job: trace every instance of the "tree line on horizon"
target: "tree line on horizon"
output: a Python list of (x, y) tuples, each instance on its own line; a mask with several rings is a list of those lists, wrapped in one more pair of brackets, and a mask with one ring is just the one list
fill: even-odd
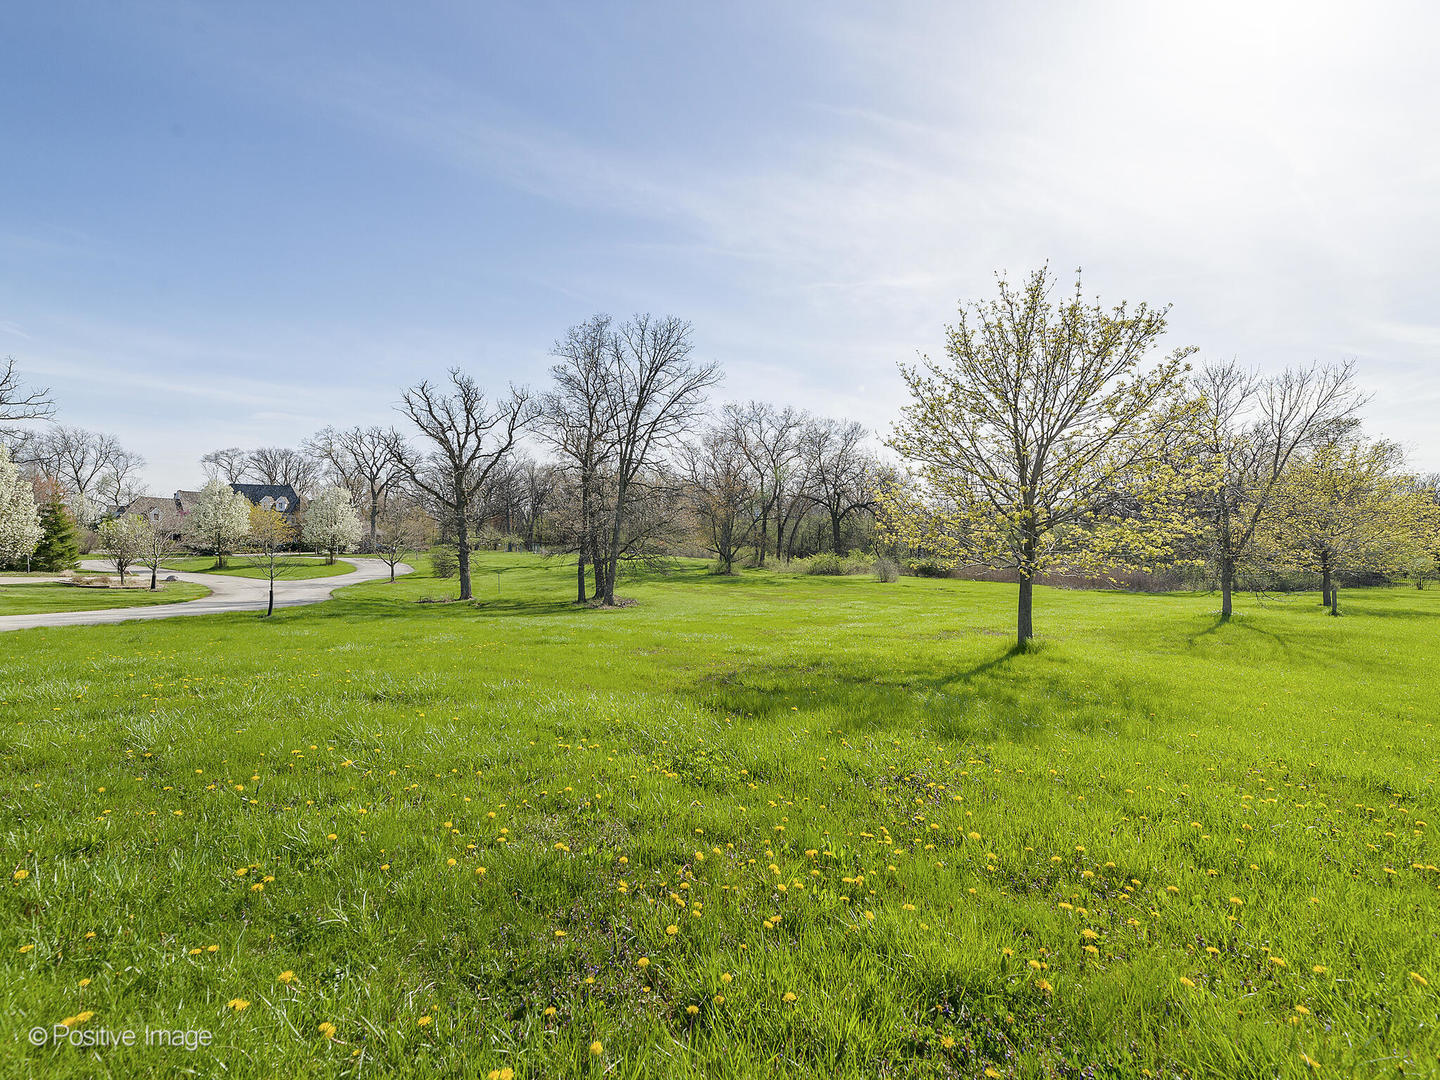
[[(470, 553), (477, 548), (520, 548), (576, 555), (576, 601), (615, 604), (617, 577), (628, 563), (707, 551), (718, 573), (804, 556), (864, 551), (880, 563), (919, 573), (998, 572), (1018, 584), (1017, 642), (1031, 640), (1034, 583), (1077, 573), (1094, 582), (1184, 569), (1221, 592), (1221, 617), (1230, 618), (1238, 588), (1297, 575), (1317, 580), (1328, 608), (1339, 614), (1339, 584), (1373, 575), (1406, 576), (1420, 584), (1435, 572), (1440, 540), (1440, 479), (1410, 472), (1397, 444), (1365, 435), (1353, 361), (1260, 375), (1232, 361), (1191, 364), (1193, 348), (1157, 355), (1169, 309), (1085, 302), (1079, 287), (1057, 298), (1054, 277), (1043, 267), (1016, 287), (1000, 276), (995, 299), (961, 304), (942, 360), (900, 366), (910, 397), (880, 454), (860, 424), (759, 401), (710, 405), (721, 368), (695, 356), (692, 325), (674, 316), (591, 317), (556, 340), (548, 386), (489, 392), (459, 368), (403, 390), (400, 426), (327, 427), (293, 448), (218, 449), (203, 456), (210, 537), (182, 530), (188, 546), (222, 556), (250, 534), (235, 505), (228, 530), (214, 527), (216, 503), (238, 482), (290, 485), (302, 498), (295, 541), (333, 552), (353, 545), (393, 556), (437, 544), (437, 565), (453, 561), (462, 600), (471, 598)], [(139, 494), (140, 459), (108, 435), (55, 424), (47, 392), (26, 389), (9, 360), (0, 383), (0, 427), (16, 492), (28, 484), (34, 517), (67, 516), (98, 531)], [(0, 515), (0, 561), (14, 562), (27, 540), (5, 518), (29, 518), (14, 495)], [(324, 497), (327, 526), (304, 533), (309, 508)]]

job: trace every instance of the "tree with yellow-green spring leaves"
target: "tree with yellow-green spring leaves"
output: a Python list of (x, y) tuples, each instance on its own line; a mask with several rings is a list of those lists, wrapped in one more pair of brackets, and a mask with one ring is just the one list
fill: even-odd
[(1187, 449), (1196, 405), (1185, 397), (1186, 359), (1194, 350), (1180, 347), (1156, 358), (1169, 309), (1122, 305), (1109, 309), (1083, 299), (1078, 274), (1073, 294), (1052, 301), (1053, 277), (1042, 267), (1017, 288), (999, 276), (997, 298), (960, 305), (957, 323), (947, 328), (946, 361), (900, 367), (911, 396), (888, 444), (913, 464), (908, 481), (889, 485), (878, 495), (880, 528), (895, 542), (926, 552), (944, 564), (1005, 569), (1018, 576), (1017, 648), (1025, 648), (1033, 638), (1033, 583), (1045, 571), (1101, 573), (1152, 566), (1168, 558), (1189, 527), (1184, 511), (1185, 494), (1196, 485)]
[(1405, 471), (1402, 448), (1392, 442), (1344, 438), (1325, 442), (1292, 462), (1276, 487), (1267, 543), (1287, 566), (1320, 574), (1323, 601), (1332, 615), (1340, 614), (1338, 575), (1366, 572), (1385, 573), (1405, 568), (1435, 549), (1440, 517), (1436, 504)]

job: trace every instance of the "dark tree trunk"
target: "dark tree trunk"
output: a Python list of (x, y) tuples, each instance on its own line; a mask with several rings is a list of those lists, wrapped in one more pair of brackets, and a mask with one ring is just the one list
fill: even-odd
[(266, 616), (269, 617), (273, 615), (274, 603), (274, 582), (272, 578), (270, 583)]
[(1333, 583), (1328, 557), (1322, 554), (1321, 563), (1322, 585), (1322, 605), (1331, 607)]
[(838, 555), (842, 554), (841, 547), (841, 530), (842, 518), (832, 510), (830, 513), (832, 529), (833, 550)]
[(1228, 559), (1224, 559), (1221, 564), (1220, 575), (1221, 579), (1222, 605), (1221, 615), (1222, 619), (1229, 619), (1233, 611), (1233, 604), (1232, 597), (1234, 582), (1234, 564)]
[(1021, 571), (1019, 587), (1017, 627), (1017, 648), (1025, 650), (1033, 636), (1033, 579), (1028, 571)]
[(1338, 607), (1338, 583), (1332, 583), (1330, 589), (1330, 606), (1329, 615), (1333, 617), (1338, 617), (1340, 613)]
[(470, 560), (470, 549), (468, 539), (468, 524), (463, 513), (457, 514), (457, 549), (460, 590), (459, 599), (463, 601), (472, 599)]
[(152, 571), (150, 589), (150, 591), (156, 591), (158, 587), (158, 564), (151, 567)]

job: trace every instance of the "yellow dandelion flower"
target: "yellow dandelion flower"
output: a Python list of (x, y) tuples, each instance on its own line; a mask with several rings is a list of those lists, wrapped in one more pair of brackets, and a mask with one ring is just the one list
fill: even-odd
[(337, 1027), (332, 1023), (326, 1021), (319, 1024), (317, 1030), (322, 1037), (328, 1039), (333, 1040), (337, 1033)]
[(797, 995), (792, 992), (787, 991), (783, 996), (783, 1000), (787, 1003), (794, 1003), (797, 999)]
[(1411, 972), (1410, 977), (1415, 983), (1421, 986), (1428, 986), (1428, 980), (1416, 972)]
[(1194, 988), (1196, 984), (1192, 980), (1182, 975), (1179, 980), (1181, 984), (1189, 988)]
[(277, 977), (278, 982), (285, 985), (291, 985), (296, 979), (295, 973), (291, 970), (284, 970)]
[(699, 1010), (698, 1006), (692, 1004), (687, 1006), (686, 1010), (687, 1014), (693, 1016), (698, 1014)]
[(590, 1045), (590, 1052), (593, 1056), (598, 1057), (602, 1055), (604, 1050), (603, 1043), (599, 1040), (595, 1040)]
[(248, 1007), (251, 1002), (239, 998), (235, 998), (227, 1002), (227, 1007), (237, 1012), (241, 1011)]

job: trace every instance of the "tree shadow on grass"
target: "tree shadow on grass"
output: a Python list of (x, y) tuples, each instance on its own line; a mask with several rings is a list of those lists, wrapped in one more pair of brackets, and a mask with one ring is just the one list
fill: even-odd
[(758, 719), (779, 719), (794, 712), (826, 714), (839, 729), (855, 731), (926, 728), (947, 739), (994, 735), (1018, 739), (1031, 737), (1051, 726), (1052, 704), (1072, 701), (1072, 674), (1065, 668), (1045, 664), (1042, 649), (1010, 647), (957, 670), (936, 670), (934, 664), (901, 670), (877, 657), (844, 659), (826, 658), (744, 666), (701, 674), (688, 688), (698, 703), (718, 712)]
[(1249, 633), (1269, 640), (1283, 654), (1289, 656), (1293, 650), (1292, 644), (1275, 632), (1256, 625), (1246, 616), (1242, 614), (1229, 617), (1217, 616), (1212, 624), (1188, 636), (1187, 643), (1192, 649), (1206, 643), (1206, 639), (1214, 637), (1227, 628), (1233, 631)]

